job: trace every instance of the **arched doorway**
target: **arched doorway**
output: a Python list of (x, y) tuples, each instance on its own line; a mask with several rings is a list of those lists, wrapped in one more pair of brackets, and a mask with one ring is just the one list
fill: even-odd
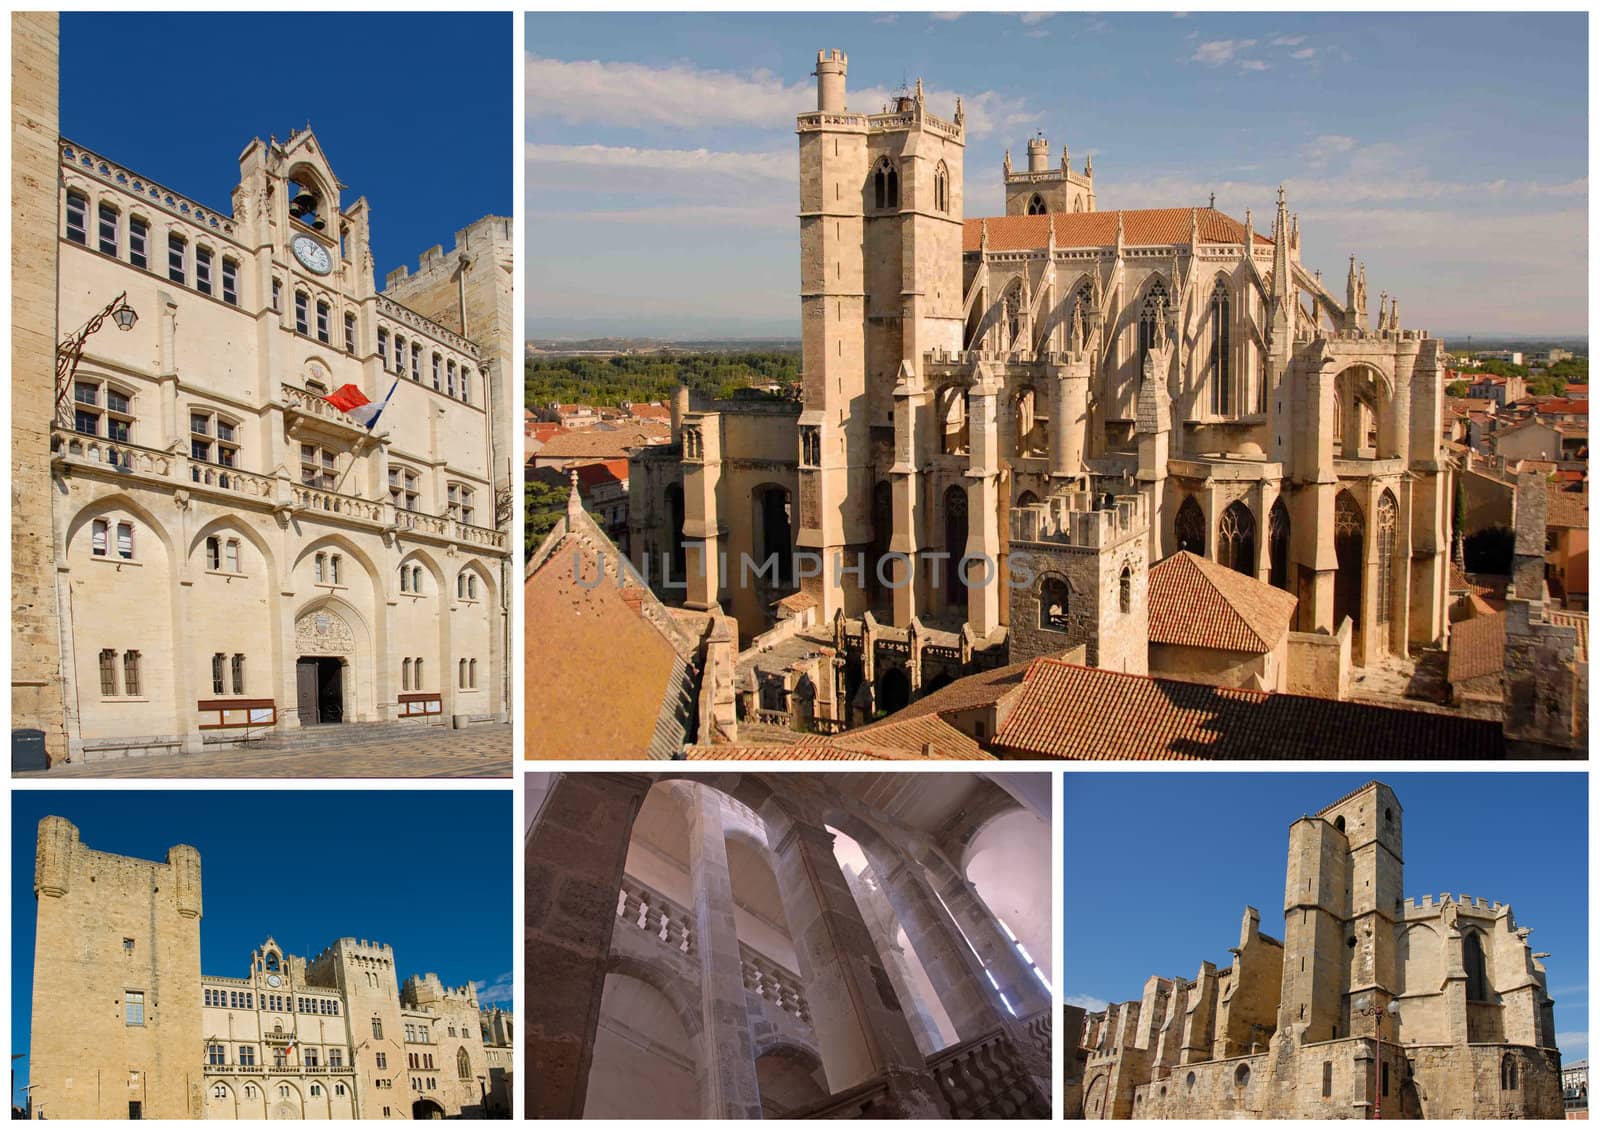
[(953, 485), (944, 494), (944, 520), (945, 548), (950, 556), (944, 567), (946, 602), (950, 608), (964, 607), (967, 591), (965, 576), (960, 567), (960, 560), (965, 555), (968, 535), (968, 498), (965, 486)]
[(680, 484), (674, 483), (666, 487), (665, 498), (670, 535), (670, 553), (668, 559), (668, 577), (662, 580), (673, 581), (686, 580), (686, 553), (683, 531), (685, 519), (685, 508), (683, 488)]
[(1335, 631), (1347, 616), (1353, 621), (1353, 644), (1361, 641), (1361, 612), (1364, 558), (1364, 515), (1359, 504), (1349, 491), (1341, 491), (1336, 498), (1334, 536), (1337, 565), (1334, 590), (1334, 625)]
[(792, 509), (790, 492), (781, 486), (769, 484), (756, 488), (752, 495), (754, 514), (753, 532), (754, 540), (754, 555), (759, 566), (764, 567), (769, 559), (776, 556), (778, 562), (775, 585), (779, 588), (789, 588), (793, 583), (792, 524)]
[(412, 1109), (412, 1119), (417, 1120), (442, 1120), (446, 1117), (443, 1108), (435, 1101), (423, 1098), (414, 1102)]
[(782, 1042), (760, 1053), (755, 1062), (763, 1119), (780, 1119), (827, 1099), (830, 1094), (819, 1057), (810, 1050), (793, 1043)]
[(1174, 536), (1177, 550), (1190, 552), (1202, 557), (1206, 555), (1206, 520), (1201, 508), (1193, 495), (1185, 497), (1176, 515), (1174, 526)]
[(1289, 581), (1290, 515), (1282, 497), (1274, 502), (1269, 515), (1269, 584), (1288, 592)]
[(911, 689), (909, 676), (903, 668), (888, 665), (878, 677), (877, 686), (877, 706), (880, 713), (891, 714), (907, 706), (911, 698)]
[(1255, 548), (1255, 519), (1249, 508), (1241, 499), (1230, 504), (1224, 511), (1219, 521), (1217, 549), (1217, 559), (1219, 563), (1245, 575), (1254, 576), (1256, 555)]
[(356, 719), (356, 666), (366, 654), (362, 639), (365, 629), (343, 603), (325, 599), (303, 611), (295, 620), (296, 708), (301, 727), (342, 723)]

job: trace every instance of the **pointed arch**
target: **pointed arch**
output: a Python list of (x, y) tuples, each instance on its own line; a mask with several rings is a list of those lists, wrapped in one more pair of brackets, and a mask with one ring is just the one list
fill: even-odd
[(176, 556), (176, 548), (171, 534), (153, 513), (126, 493), (117, 492), (101, 497), (88, 503), (72, 516), (68, 523), (63, 544), (69, 547), (79, 531), (90, 522), (111, 512), (118, 511), (126, 512), (146, 526), (165, 550), (170, 564)]
[(894, 164), (887, 155), (879, 158), (873, 169), (871, 180), (871, 196), (873, 207), (879, 210), (899, 209), (899, 183), (898, 174)]
[(1269, 514), (1269, 583), (1282, 590), (1289, 591), (1289, 564), (1291, 523), (1289, 511), (1281, 496), (1274, 501)]
[(1337, 567), (1334, 596), (1334, 630), (1348, 616), (1353, 622), (1353, 640), (1359, 641), (1362, 623), (1361, 612), (1363, 582), (1365, 534), (1365, 515), (1360, 505), (1348, 489), (1343, 489), (1335, 497), (1334, 516), (1334, 543)]
[(945, 162), (941, 159), (935, 167), (934, 182), (935, 210), (941, 213), (949, 213), (951, 209), (949, 191), (949, 171)]
[(447, 590), (446, 574), (436, 558), (426, 548), (416, 547), (403, 552), (399, 566), (403, 570), (412, 565), (420, 565), (434, 580), (437, 593), (444, 594)]
[(1038, 193), (1034, 193), (1029, 200), (1027, 207), (1027, 215), (1042, 215), (1047, 213), (1048, 209), (1042, 196)]
[(1193, 495), (1187, 495), (1180, 505), (1174, 523), (1175, 550), (1190, 552), (1202, 557), (1206, 555), (1206, 533), (1208, 524), (1200, 505)]
[(1256, 552), (1255, 523), (1254, 515), (1243, 500), (1236, 500), (1225, 508), (1218, 524), (1216, 561), (1250, 577), (1255, 575)]
[(277, 565), (276, 555), (267, 541), (249, 524), (241, 521), (232, 514), (217, 517), (204, 524), (193, 536), (187, 550), (186, 558), (192, 558), (198, 549), (204, 546), (205, 540), (221, 531), (236, 534), (252, 544), (264, 560), (268, 576), (275, 576)]
[(317, 536), (302, 547), (291, 564), (291, 571), (321, 548), (335, 546), (360, 564), (372, 584), (374, 594), (382, 594), (385, 590), (382, 573), (373, 559), (366, 551), (344, 534), (330, 531)]
[(1398, 506), (1394, 494), (1387, 487), (1379, 497), (1376, 509), (1377, 593), (1377, 622), (1385, 624), (1391, 622), (1394, 602), (1395, 560), (1397, 541)]
[(1214, 416), (1226, 417), (1235, 413), (1231, 347), (1232, 301), (1226, 275), (1220, 272), (1216, 275), (1207, 310), (1207, 328), (1209, 335), (1209, 353), (1207, 365), (1207, 377), (1211, 393), (1211, 410)]

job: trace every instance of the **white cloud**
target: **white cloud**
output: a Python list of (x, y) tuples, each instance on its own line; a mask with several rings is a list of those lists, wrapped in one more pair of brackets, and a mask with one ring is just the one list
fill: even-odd
[(1582, 1031), (1576, 1032), (1557, 1032), (1556, 1037), (1557, 1044), (1561, 1051), (1564, 1062), (1571, 1063), (1577, 1060), (1586, 1058), (1588, 1034)]
[(1241, 71), (1254, 72), (1258, 72), (1268, 70), (1270, 65), (1264, 61), (1252, 59), (1245, 59), (1240, 61), (1239, 66)]
[(1291, 58), (1298, 60), (1306, 60), (1314, 57), (1317, 52), (1315, 48), (1307, 47), (1291, 52)]
[(750, 180), (773, 180), (792, 186), (797, 178), (797, 152), (721, 152), (704, 149), (666, 149), (595, 145), (571, 146), (528, 142), (524, 151), (530, 174), (552, 166), (580, 166), (592, 169), (625, 170), (635, 172), (680, 172), (707, 173)]
[(483, 1004), (491, 1004), (514, 1001), (513, 974), (505, 973), (496, 978), (491, 982), (474, 982), (479, 1001)]
[(1063, 997), (1063, 1004), (1084, 1009), (1090, 1012), (1099, 1012), (1105, 1010), (1109, 1004), (1106, 1000), (1083, 994), (1068, 994)]
[(1252, 39), (1242, 40), (1233, 40), (1213, 40), (1200, 43), (1192, 56), (1192, 60), (1210, 66), (1220, 66), (1231, 62), (1242, 52), (1254, 46), (1257, 41)]
[(660, 68), (630, 62), (569, 61), (529, 55), (525, 63), (529, 118), (552, 117), (571, 123), (694, 127), (713, 124), (774, 126), (814, 105), (815, 87), (809, 80), (788, 84), (770, 71), (758, 70), (744, 75), (677, 64)]
[(1295, 36), (1277, 36), (1270, 41), (1269, 46), (1276, 47), (1296, 47), (1304, 43), (1306, 37), (1303, 35)]
[[(759, 70), (744, 75), (677, 64), (660, 68), (628, 62), (567, 61), (528, 56), (526, 84), (530, 121), (542, 116), (591, 125), (695, 128), (711, 125), (753, 126), (788, 131), (796, 115), (815, 109), (815, 86), (808, 81), (787, 84), (771, 71)], [(980, 139), (994, 133), (1014, 130), (1037, 120), (1040, 114), (1023, 99), (988, 90), (963, 97), (968, 138)], [(848, 106), (855, 112), (876, 113), (894, 94), (881, 86), (849, 91)], [(932, 113), (942, 117), (953, 116), (956, 93), (927, 88), (924, 93)]]
[(956, 11), (939, 11), (928, 13), (931, 19), (944, 22), (952, 22), (960, 19), (967, 13)]
[(1057, 13), (1051, 12), (1024, 12), (1019, 15), (1020, 21), (1025, 25), (1036, 25), (1054, 16)]

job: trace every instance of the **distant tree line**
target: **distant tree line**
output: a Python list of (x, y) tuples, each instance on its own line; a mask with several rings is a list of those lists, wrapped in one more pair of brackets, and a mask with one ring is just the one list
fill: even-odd
[(750, 387), (774, 383), (786, 386), (799, 382), (800, 355), (796, 350), (742, 353), (674, 354), (661, 353), (618, 355), (609, 357), (527, 358), (525, 366), (526, 403), (530, 410), (553, 403), (579, 403), (597, 406), (616, 406), (626, 402), (666, 401), (680, 385), (708, 397), (731, 397)]

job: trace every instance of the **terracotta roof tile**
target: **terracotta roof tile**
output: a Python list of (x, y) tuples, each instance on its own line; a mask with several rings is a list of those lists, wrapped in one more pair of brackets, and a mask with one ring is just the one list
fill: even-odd
[(1355, 702), (1227, 688), (1085, 668), (1046, 658), (1035, 660), (1008, 720), (992, 744), (1000, 756), (1101, 760), (1219, 759), (1492, 758), (1505, 756), (1504, 737), (1498, 723)]
[(1574, 492), (1564, 491), (1548, 485), (1547, 492), (1547, 526), (1574, 529), (1586, 529), (1588, 525), (1587, 491)]
[(1451, 625), (1448, 656), (1448, 680), (1453, 684), (1503, 671), (1506, 635), (1506, 614), (1501, 612), (1486, 616), (1477, 616)]
[(1588, 613), (1570, 610), (1547, 609), (1546, 618), (1553, 624), (1575, 628), (1578, 637), (1577, 648), (1577, 658), (1579, 662), (1588, 664)]
[[(817, 741), (887, 756), (912, 756), (939, 759), (992, 759), (977, 742), (963, 732), (945, 722), (937, 714), (925, 714), (920, 716), (884, 720), (871, 725)], [(802, 739), (799, 746), (811, 745), (813, 740)]]
[(1152, 567), (1149, 574), (1149, 640), (1154, 643), (1257, 653), (1271, 652), (1286, 636), (1297, 604), (1297, 597), (1211, 560), (1181, 550)]
[(670, 436), (670, 427), (646, 422), (622, 428), (600, 429), (596, 428), (567, 432), (550, 438), (536, 455), (540, 459), (565, 458), (584, 459), (625, 458), (629, 449), (666, 442)]
[[(1030, 250), (1047, 247), (1050, 222), (1053, 218), (1058, 249), (1115, 246), (1118, 211), (1100, 211), (1087, 213), (1056, 213), (1044, 215), (975, 218), (964, 220), (963, 252), (977, 252), (981, 246), (983, 226), (987, 223), (990, 251)], [(1198, 212), (1201, 243), (1241, 244), (1244, 239), (1245, 225), (1211, 208), (1168, 208), (1121, 211), (1125, 243), (1130, 246), (1189, 244), (1193, 214)], [(1271, 240), (1257, 232), (1256, 245), (1271, 245)]]

